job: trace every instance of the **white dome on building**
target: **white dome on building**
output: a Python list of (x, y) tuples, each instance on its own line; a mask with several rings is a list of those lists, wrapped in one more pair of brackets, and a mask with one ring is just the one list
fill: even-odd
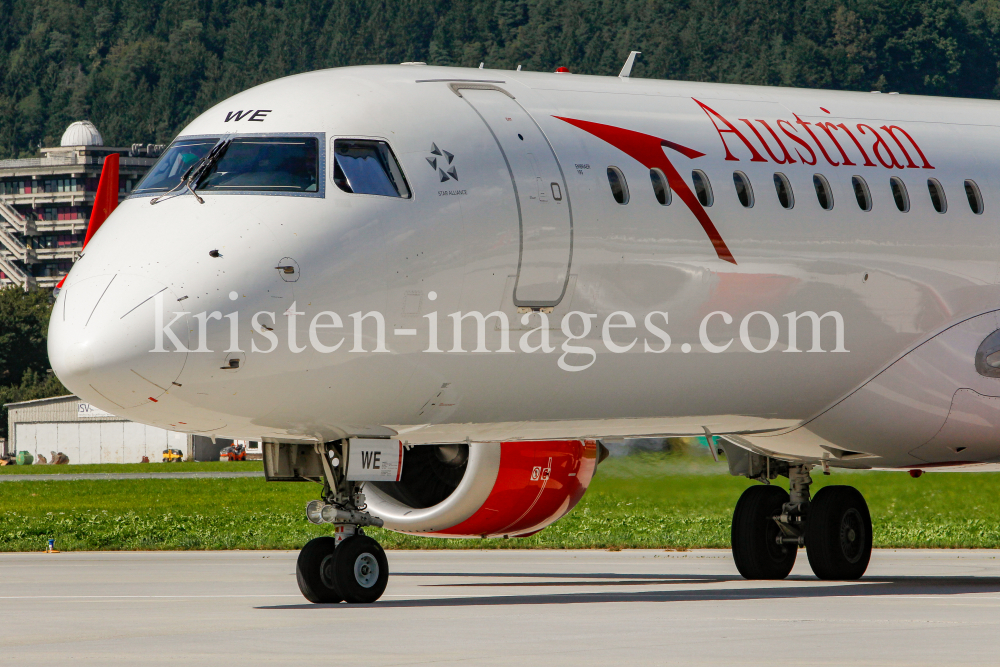
[(63, 134), (60, 145), (63, 147), (86, 146), (103, 146), (104, 144), (102, 136), (95, 126), (88, 120), (74, 122), (70, 125)]

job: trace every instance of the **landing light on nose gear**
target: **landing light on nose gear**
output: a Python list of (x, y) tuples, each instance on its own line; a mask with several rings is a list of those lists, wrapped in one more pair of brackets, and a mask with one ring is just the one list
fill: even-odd
[[(767, 458), (730, 445), (726, 447), (731, 473), (764, 482), (764, 486), (749, 487), (741, 496), (734, 511), (731, 536), (734, 561), (741, 575), (751, 580), (773, 580), (786, 578), (794, 565), (798, 547), (805, 546), (810, 565), (817, 578), (828, 580), (857, 580), (863, 575), (869, 564), (872, 548), (872, 523), (867, 504), (859, 491), (850, 486), (828, 486), (819, 490), (814, 498), (810, 499), (810, 464), (795, 465)], [(791, 494), (769, 483), (779, 475), (788, 476)]]

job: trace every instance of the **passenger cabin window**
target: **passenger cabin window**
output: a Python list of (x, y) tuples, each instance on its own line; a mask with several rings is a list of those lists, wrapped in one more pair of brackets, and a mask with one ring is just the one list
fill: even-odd
[(791, 185), (789, 181), (785, 175), (781, 173), (775, 173), (773, 176), (774, 183), (779, 202), (784, 209), (792, 209), (794, 205), (794, 197)]
[(334, 143), (334, 182), (343, 191), (356, 194), (366, 194), (402, 198), (411, 198), (410, 190), (397, 161), (391, 149), (386, 142), (373, 140), (337, 139)]
[(650, 169), (650, 177), (655, 196), (658, 203), (665, 206), (670, 205), (672, 198), (672, 194), (666, 177), (660, 169)]
[(973, 213), (980, 216), (984, 210), (984, 205), (980, 190), (977, 184), (972, 180), (965, 180), (964, 185), (970, 207)]
[(947, 209), (947, 202), (944, 190), (940, 183), (937, 179), (928, 179), (927, 183), (928, 189), (932, 204), (936, 212), (944, 214)]
[(317, 193), (319, 186), (319, 140), (315, 137), (238, 137), (233, 139), (212, 167), (198, 182), (197, 190), (207, 192), (262, 192)]
[(733, 176), (734, 183), (737, 195), (740, 202), (745, 208), (751, 208), (754, 204), (754, 198), (751, 184), (749, 178), (742, 171), (734, 171)]
[(607, 175), (612, 194), (617, 203), (623, 205), (628, 203), (629, 199), (629, 193), (626, 181), (623, 173), (616, 167), (611, 166), (607, 168)]
[(832, 210), (834, 205), (833, 193), (829, 183), (825, 177), (820, 174), (814, 174), (813, 178), (813, 182), (819, 204), (823, 210)]
[(709, 207), (713, 205), (714, 201), (714, 197), (708, 176), (702, 170), (694, 170), (692, 173), (692, 180), (697, 198), (703, 207)]
[(860, 176), (856, 175), (852, 177), (852, 185), (859, 208), (863, 211), (870, 211), (872, 208), (872, 200), (869, 188), (864, 178)]
[(905, 185), (901, 179), (897, 177), (890, 177), (890, 185), (893, 197), (898, 210), (901, 212), (908, 212), (910, 207), (908, 195)]
[(142, 180), (132, 193), (136, 194), (163, 194), (178, 186), (190, 168), (197, 164), (218, 142), (220, 138), (200, 138), (198, 139), (179, 139), (167, 148), (154, 166)]

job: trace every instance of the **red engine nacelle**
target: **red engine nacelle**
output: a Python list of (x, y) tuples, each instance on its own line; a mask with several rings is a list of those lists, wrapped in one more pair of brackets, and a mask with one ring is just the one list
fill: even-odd
[(368, 483), (365, 492), (370, 511), (384, 520), (386, 528), (406, 533), (452, 537), (523, 536), (537, 532), (568, 513), (583, 496), (595, 472), (603, 447), (594, 440), (561, 440), (493, 443), (472, 443), (468, 445), (420, 445), (408, 447), (404, 453), (401, 482)]

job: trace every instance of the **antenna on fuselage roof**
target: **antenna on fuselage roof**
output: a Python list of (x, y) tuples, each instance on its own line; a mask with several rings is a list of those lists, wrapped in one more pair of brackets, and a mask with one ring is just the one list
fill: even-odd
[(638, 51), (631, 51), (619, 75), (618, 74), (619, 78), (629, 78), (632, 69), (637, 55), (642, 53)]

